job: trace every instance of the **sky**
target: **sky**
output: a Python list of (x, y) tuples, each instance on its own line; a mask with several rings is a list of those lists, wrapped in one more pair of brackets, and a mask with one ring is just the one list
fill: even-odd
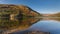
[(60, 0), (0, 0), (0, 4), (15, 4), (22, 5), (20, 4), (28, 6), (34, 10), (40, 13), (47, 14), (49, 14), (50, 12), (50, 14), (58, 12), (60, 12)]

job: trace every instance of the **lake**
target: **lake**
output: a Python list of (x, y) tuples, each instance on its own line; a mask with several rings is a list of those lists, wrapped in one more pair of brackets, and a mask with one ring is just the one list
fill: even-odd
[(37, 30), (35, 29), (46, 32), (50, 32), (50, 34), (60, 34), (60, 22), (59, 21), (49, 20), (42, 20), (32, 25), (29, 29), (32, 30)]
[[(59, 21), (60, 18), (56, 19), (58, 18), (52, 18), (54, 19), (48, 18), (42, 18), (44, 19), (38, 18), (30, 18), (18, 19), (14, 20), (16, 19), (12, 20), (8, 19), (9, 18), (5, 19), (4, 18), (2, 19), (1, 17), (0, 22), (0, 26), (1, 26), (0, 29), (1, 30), (2, 30), (9, 33), (16, 34), (23, 34), (27, 32), (31, 32), (30, 33), (32, 32), (30, 31), (35, 32), (37, 31), (37, 34), (39, 32), (44, 32), (42, 33), (49, 32), (51, 34), (60, 34), (60, 19)], [(1, 24), (2, 24), (3, 25), (1, 25)], [(35, 33), (35, 34), (36, 34), (36, 33)]]
[(57, 19), (60, 19), (60, 18), (56, 19), (55, 18), (53, 19), (48, 19), (44, 18), (46, 19), (42, 19), (29, 27), (27, 30), (15, 32), (14, 34), (20, 33), (24, 33), (26, 31), (39, 31), (46, 32), (50, 32), (50, 34), (60, 34), (60, 21)]

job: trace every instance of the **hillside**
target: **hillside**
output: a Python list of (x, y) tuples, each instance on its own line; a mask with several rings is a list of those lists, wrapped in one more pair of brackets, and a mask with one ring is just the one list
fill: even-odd
[(12, 16), (10, 15), (16, 16), (20, 14), (21, 17), (21, 15), (26, 16), (39, 16), (41, 15), (37, 12), (31, 9), (30, 7), (22, 5), (11, 5), (5, 4), (1, 4), (0, 7), (0, 16), (4, 15), (8, 15)]

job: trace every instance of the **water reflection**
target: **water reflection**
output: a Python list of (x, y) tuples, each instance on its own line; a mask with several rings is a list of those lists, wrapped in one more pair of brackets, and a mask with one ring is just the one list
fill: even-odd
[(21, 31), (22, 30), (26, 30), (27, 29), (32, 25), (38, 21), (40, 21), (40, 19), (32, 17), (31, 18), (29, 17), (23, 17), (21, 18), (16, 18), (11, 20), (10, 18), (0, 18), (0, 31), (11, 32), (9, 33), (14, 32), (20, 30)]
[[(50, 18), (43, 18), (43, 20), (41, 20), (34, 24), (29, 27), (30, 28), (24, 31), (13, 32), (15, 33), (13, 34), (22, 34), (20, 33), (24, 34), (22, 33), (26, 34), (24, 33), (28, 34), (26, 32), (30, 33), (31, 34), (33, 33), (31, 32), (35, 32), (36, 33), (38, 34), (39, 32), (39, 34), (42, 32), (42, 34), (44, 33), (45, 34), (60, 34), (59, 31), (60, 33), (60, 21), (59, 20), (60, 18), (56, 19), (58, 18), (52, 18), (54, 19)], [(38, 33), (37, 33), (37, 32), (38, 31)]]
[(48, 18), (43, 18), (43, 20), (51, 20), (60, 21), (60, 17), (52, 17), (54, 18), (50, 17), (52, 18), (46, 17)]
[(14, 34), (27, 32), (28, 31), (29, 32), (34, 31), (38, 31), (43, 33), (44, 32), (48, 32), (49, 33), (50, 31), (50, 34), (58, 34), (56, 33), (60, 34), (60, 18), (42, 18), (44, 19), (40, 18), (38, 18), (30, 17), (32, 18), (28, 17), (24, 17), (22, 18), (16, 18), (12, 20), (9, 18), (0, 18), (0, 30), (2, 30), (6, 32), (10, 33), (14, 32)]
[(52, 34), (60, 34), (60, 22), (59, 21), (47, 20), (43, 20), (41, 21), (40, 21), (33, 25), (28, 29), (33, 30), (37, 30), (45, 32), (50, 32)]
[(43, 20), (36, 23), (32, 25), (29, 29), (30, 30), (37, 30), (45, 32), (50, 32), (50, 34), (60, 34), (60, 19), (59, 21), (60, 18), (57, 18), (53, 19), (55, 18), (52, 19), (48, 18), (47, 20), (46, 18), (44, 19)]

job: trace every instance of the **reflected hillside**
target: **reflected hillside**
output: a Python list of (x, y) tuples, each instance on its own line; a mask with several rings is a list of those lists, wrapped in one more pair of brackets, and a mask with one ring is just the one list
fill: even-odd
[(46, 18), (46, 17), (42, 19), (44, 20), (51, 20), (60, 21), (60, 18), (51, 18), (53, 17), (49, 18), (49, 17)]
[(7, 18), (0, 18), (0, 29), (10, 29), (18, 27), (22, 26), (20, 27), (26, 27), (24, 26), (28, 27), (40, 20), (41, 19), (35, 18), (30, 18), (26, 17), (28, 18), (21, 18), (23, 19), (19, 18), (14, 20), (10, 20)]
[[(0, 30), (7, 31), (7, 32), (11, 31), (12, 32), (13, 31), (13, 32), (15, 31), (14, 29), (18, 29), (16, 30), (17, 32), (18, 30), (25, 30), (25, 29), (28, 29), (30, 26), (37, 22), (37, 21), (40, 21), (40, 19), (37, 18), (22, 18), (22, 19), (21, 18), (18, 18), (14, 20), (10, 20), (8, 18), (2, 18), (0, 19)], [(12, 30), (12, 31), (11, 30)], [(14, 31), (13, 30), (14, 30)]]

